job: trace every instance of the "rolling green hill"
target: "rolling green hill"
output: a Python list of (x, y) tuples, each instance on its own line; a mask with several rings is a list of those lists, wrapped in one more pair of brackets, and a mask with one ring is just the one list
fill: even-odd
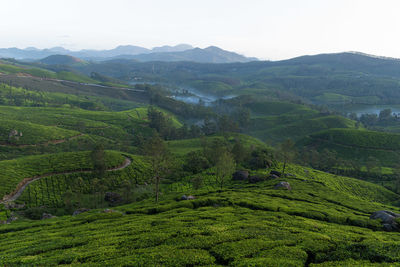
[(308, 106), (286, 102), (274, 101), (262, 101), (253, 99), (249, 102), (244, 104), (251, 112), (249, 125), (245, 132), (260, 139), (269, 144), (275, 144), (283, 141), (289, 138), (295, 140), (299, 140), (311, 134), (324, 130), (334, 128), (356, 128), (356, 122), (338, 115), (320, 112)]
[(337, 177), (292, 165), (289, 170), (297, 178), (285, 178), (292, 186), (292, 191), (272, 189), (279, 180), (272, 180), (259, 184), (233, 183), (223, 191), (185, 191), (196, 196), (196, 200), (177, 201), (180, 192), (166, 195), (163, 201), (156, 206), (148, 200), (116, 208), (112, 211), (94, 210), (74, 216), (66, 216), (35, 222), (19, 222), (1, 226), (0, 255), (2, 263), (9, 265), (46, 265), (69, 264), (73, 266), (81, 264), (92, 265), (172, 265), (176, 266), (199, 265), (215, 265), (256, 266), (261, 265), (298, 266), (367, 266), (375, 264), (393, 265), (400, 260), (398, 252), (399, 245), (398, 233), (383, 232), (378, 221), (369, 219), (369, 215), (376, 210), (390, 209), (398, 212), (398, 208), (387, 206), (399, 196), (378, 186), (353, 179)]
[[(0, 182), (2, 185), (0, 188), (0, 195), (3, 196), (12, 192), (23, 179), (33, 177), (39, 176), (51, 173), (60, 173), (78, 170), (89, 170), (93, 169), (93, 164), (91, 160), (89, 152), (64, 152), (66, 153), (49, 154), (38, 156), (33, 156), (21, 157), (17, 159), (11, 160), (0, 161), (2, 172), (0, 175)], [(106, 166), (109, 168), (123, 164), (124, 157), (120, 153), (114, 152), (107, 152), (105, 158)]]
[[(221, 136), (208, 136), (208, 137), (179, 140), (168, 141), (167, 143), (170, 150), (174, 153), (180, 155), (184, 155), (190, 152), (200, 150), (202, 149), (202, 142), (212, 142), (217, 139), (222, 141), (225, 138)], [(250, 146), (259, 147), (267, 147), (267, 145), (258, 139), (247, 135), (241, 134), (231, 134), (228, 139), (228, 140), (232, 145), (236, 140), (240, 140), (240, 143), (245, 147), (252, 147)]]
[[(43, 69), (37, 64), (23, 64), (13, 61), (0, 61), (0, 199), (0, 266), (52, 266), (57, 265), (112, 266), (396, 266), (400, 260), (400, 238), (398, 232), (386, 232), (388, 226), (369, 217), (375, 211), (386, 210), (400, 213), (400, 195), (379, 184), (369, 183), (382, 177), (368, 169), (369, 176), (361, 180), (327, 173), (291, 163), (303, 158), (290, 144), (271, 147), (289, 138), (295, 141), (300, 152), (319, 151), (318, 160), (331, 160), (334, 150), (341, 161), (326, 171), (347, 170), (353, 161), (358, 161), (360, 174), (371, 157), (378, 158), (378, 167), (394, 167), (400, 160), (400, 135), (366, 130), (360, 123), (323, 108), (301, 103), (313, 101), (327, 104), (358, 101), (387, 103), (396, 97), (400, 74), (394, 69), (399, 63), (355, 54), (339, 54), (300, 58), (278, 62), (258, 62), (239, 64), (199, 64), (188, 62), (165, 63), (161, 62), (139, 63), (126, 60), (70, 65), (91, 78), (57, 65)], [(185, 104), (170, 97), (167, 91), (193, 87), (203, 93), (229, 97), (210, 106)], [(139, 84), (132, 86), (118, 84), (118, 79), (129, 81), (148, 81), (165, 82), (165, 86)], [(231, 180), (232, 174), (238, 170), (247, 170), (250, 176), (242, 181)], [(276, 189), (277, 183), (286, 181), (291, 189)], [(285, 176), (270, 170), (281, 171), (285, 167)]]
[(49, 56), (40, 60), (39, 62), (44, 64), (53, 65), (68, 65), (81, 64), (85, 64), (87, 63), (83, 60), (72, 56), (66, 55), (52, 55), (50, 56)]
[(221, 96), (249, 94), (256, 95), (267, 95), (282, 99), (301, 99), (318, 104), (341, 105), (346, 103), (387, 104), (399, 103), (399, 61), (395, 59), (382, 58), (358, 53), (336, 53), (334, 54), (323, 54), (312, 56), (306, 56), (280, 61), (264, 61), (244, 63), (218, 64), (205, 64), (190, 62), (138, 62), (133, 60), (121, 59), (106, 61), (99, 64), (91, 64), (77, 67), (76, 70), (88, 74), (95, 72), (128, 81), (135, 78), (144, 81), (168, 83), (193, 88), (201, 92)]
[(337, 152), (339, 157), (348, 160), (356, 160), (364, 164), (367, 162), (369, 157), (373, 157), (377, 158), (382, 166), (393, 167), (398, 164), (400, 157), (399, 151), (400, 135), (392, 133), (380, 132), (364, 130), (348, 129), (331, 129), (319, 133), (313, 134), (301, 141), (298, 146), (303, 145), (322, 151), (324, 149), (332, 150)]
[(72, 72), (63, 71), (57, 72), (52, 71), (42, 68), (25, 65), (17, 63), (12, 63), (8, 61), (0, 60), (0, 73), (5, 74), (18, 74), (22, 76), (33, 76), (42, 78), (59, 79), (63, 79), (77, 82), (88, 83), (96, 83), (98, 82), (86, 76), (78, 73)]
[(70, 130), (62, 129), (57, 127), (51, 126), (46, 126), (27, 122), (23, 122), (14, 120), (10, 120), (0, 119), (0, 144), (5, 145), (34, 145), (48, 143), (55, 143), (64, 141), (79, 135), (79, 132)]
[[(65, 151), (90, 150), (96, 142), (100, 142), (108, 149), (115, 149), (130, 152), (135, 152), (136, 148), (133, 143), (136, 135), (148, 136), (153, 131), (148, 127), (147, 112), (147, 108), (141, 108), (119, 112), (101, 111), (92, 111), (75, 108), (33, 107), (22, 107), (0, 106), (0, 116), (7, 119), (0, 120), (2, 123), (0, 127), (0, 143), (5, 146), (0, 146), (0, 158), (5, 159), (23, 155), (60, 152)], [(162, 111), (171, 120), (173, 127), (182, 127), (181, 123), (173, 114)], [(12, 130), (18, 131), (18, 136), (8, 137)]]

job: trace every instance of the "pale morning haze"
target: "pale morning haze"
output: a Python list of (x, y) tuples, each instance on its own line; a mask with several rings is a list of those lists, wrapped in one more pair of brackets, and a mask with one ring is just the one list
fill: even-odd
[(120, 45), (136, 45), (150, 48), (156, 46), (185, 43), (202, 48), (213, 45), (248, 56), (273, 60), (289, 58), (301, 55), (347, 51), (356, 51), (390, 57), (400, 57), (400, 37), (398, 30), (400, 23), (400, 2), (393, 0), (372, 1), (368, 0), (342, 0), (332, 1), (310, 0), (283, 0), (279, 1), (259, 0), (242, 1), (234, 0), (204, 0), (200, 1), (174, 0), (165, 1), (161, 0), (136, 1), (120, 0), (107, 1), (103, 0), (40, 0), (36, 1), (20, 0), (2, 0), (0, 22), (0, 48), (14, 47), (23, 48), (33, 46), (39, 48), (47, 48), (59, 46), (74, 50), (87, 49), (110, 49)]

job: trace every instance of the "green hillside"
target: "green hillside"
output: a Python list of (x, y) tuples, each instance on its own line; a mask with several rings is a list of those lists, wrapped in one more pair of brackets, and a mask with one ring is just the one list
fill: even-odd
[(330, 129), (330, 130), (319, 132), (321, 133), (312, 134), (307, 138), (301, 141), (300, 144), (315, 148), (320, 151), (324, 149), (332, 150), (337, 152), (340, 158), (357, 160), (365, 164), (370, 157), (374, 157), (377, 158), (382, 166), (393, 167), (398, 164), (400, 157), (399, 151), (400, 147), (400, 135), (392, 133), (380, 132), (364, 130), (348, 129)]
[[(0, 182), (2, 185), (0, 188), (0, 195), (3, 196), (12, 192), (23, 179), (54, 173), (60, 173), (81, 170), (89, 170), (93, 169), (93, 163), (90, 157), (90, 152), (64, 152), (66, 153), (50, 154), (38, 156), (31, 156), (16, 158), (18, 159), (0, 161), (0, 164), (2, 171), (0, 175)], [(119, 152), (106, 152), (105, 157), (106, 167), (109, 168), (121, 165), (125, 159)]]
[[(398, 234), (381, 231), (381, 224), (377, 221), (369, 219), (369, 215), (376, 210), (390, 209), (398, 212), (398, 208), (388, 206), (398, 196), (378, 186), (343, 177), (338, 184), (337, 177), (291, 165), (290, 171), (297, 178), (285, 178), (292, 186), (292, 191), (272, 189), (279, 180), (271, 180), (259, 184), (233, 183), (221, 191), (191, 191), (169, 194), (156, 206), (149, 200), (116, 208), (112, 211), (94, 210), (74, 216), (66, 216), (35, 222), (16, 222), (10, 225), (1, 226), (0, 257), (4, 265), (55, 265), (59, 264), (82, 265), (171, 265), (178, 266), (199, 265), (272, 266), (365, 266), (375, 264), (394, 264), (400, 260), (398, 252), (399, 244)], [(176, 201), (182, 193), (196, 195), (196, 200)]]
[[(180, 140), (175, 140), (167, 142), (169, 149), (174, 153), (180, 155), (184, 155), (190, 152), (200, 150), (202, 149), (202, 143), (207, 142), (212, 142), (216, 140), (223, 141), (225, 137), (219, 136), (210, 136), (205, 138), (196, 138)], [(240, 143), (245, 147), (252, 147), (250, 146), (258, 147), (256, 146), (263, 147), (267, 147), (265, 143), (261, 142), (260, 140), (250, 136), (242, 134), (232, 134), (228, 139), (228, 143), (234, 144), (236, 140), (240, 140)]]
[(58, 79), (62, 79), (85, 83), (97, 83), (96, 81), (84, 75), (76, 73), (63, 71), (57, 72), (50, 71), (42, 68), (34, 67), (26, 65), (16, 64), (10, 64), (10, 62), (0, 61), (0, 72), (3, 74), (10, 74), (29, 75), (44, 78)]
[[(54, 65), (20, 63), (12, 60), (0, 62), (0, 265), (9, 266), (246, 266), (397, 266), (400, 259), (399, 219), (384, 221), (369, 218), (375, 211), (391, 211), (400, 214), (400, 171), (397, 167), (400, 160), (400, 134), (372, 131), (372, 127), (384, 127), (385, 117), (379, 116), (380, 125), (366, 124), (353, 116), (349, 119), (327, 108), (310, 104), (315, 102), (327, 104), (387, 102), (397, 94), (394, 85), (400, 77), (393, 69), (390, 77), (384, 76), (375, 66), (374, 60), (345, 53), (340, 61), (331, 56), (306, 57), (279, 62), (258, 62), (239, 64), (198, 64), (190, 62), (162, 62), (142, 63), (120, 60), (98, 63), (86, 62), (81, 64), (70, 57), (53, 57)], [(190, 97), (192, 88), (212, 98), (217, 95), (226, 97), (213, 102), (184, 103), (175, 99), (174, 94)], [(355, 60), (364, 60), (369, 67), (361, 68), (350, 64), (349, 57)], [(398, 116), (389, 114), (391, 127), (395, 128)], [(128, 81), (136, 85), (120, 85), (119, 80)], [(62, 61), (71, 63), (69, 67), (59, 65)], [(141, 84), (145, 80), (161, 84)], [(353, 176), (359, 179), (337, 175), (339, 173)]]
[[(84, 205), (90, 207), (104, 206), (104, 199), (99, 197), (99, 185), (102, 184), (104, 190), (113, 190), (113, 192), (120, 192), (125, 198), (127, 187), (131, 186), (131, 181), (142, 185), (146, 182), (148, 182), (149, 168), (147, 160), (143, 157), (135, 155), (129, 155), (130, 164), (119, 170), (112, 170), (112, 168), (121, 167), (128, 156), (124, 154), (123, 157), (120, 153), (107, 151), (106, 156), (106, 167), (110, 171), (106, 171), (100, 178), (100, 175), (91, 171), (82, 172), (78, 166), (71, 166), (72, 172), (68, 173), (54, 173), (43, 178), (38, 181), (31, 184), (24, 190), (16, 202), (21, 204), (24, 203), (30, 207), (35, 207), (39, 208), (44, 206), (51, 207), (62, 207), (67, 201), (80, 201), (80, 205)], [(90, 166), (91, 159), (84, 158), (79, 164), (84, 164), (88, 159), (89, 161), (86, 166), (87, 170), (92, 170), (94, 166)], [(68, 196), (69, 192), (80, 192), (75, 199)], [(141, 198), (140, 192), (136, 192), (135, 197)]]
[(399, 103), (399, 84), (400, 76), (398, 60), (386, 58), (377, 57), (359, 53), (346, 52), (345, 53), (322, 54), (310, 56), (303, 56), (287, 60), (275, 61), (263, 61), (244, 63), (218, 64), (204, 64), (192, 62), (140, 62), (125, 59), (104, 61), (100, 63), (77, 66), (76, 70), (86, 74), (94, 72), (130, 81), (134, 72), (136, 77), (144, 81), (179, 84), (185, 87), (193, 88), (201, 93), (222, 96), (249, 94), (260, 96), (272, 96), (282, 100), (306, 100), (314, 103), (331, 105), (340, 111), (341, 105), (348, 103), (371, 104), (390, 104)]
[(245, 105), (251, 110), (250, 123), (245, 132), (260, 139), (267, 143), (274, 144), (281, 142), (288, 138), (295, 140), (299, 140), (311, 134), (324, 130), (334, 128), (356, 128), (356, 122), (352, 120), (337, 115), (320, 113), (316, 110), (306, 106), (287, 102), (268, 101), (252, 102)]
[(36, 145), (38, 144), (62, 142), (63, 141), (79, 135), (79, 132), (71, 130), (62, 129), (57, 127), (51, 126), (46, 126), (32, 123), (28, 122), (23, 122), (14, 120), (10, 120), (0, 119), (0, 144), (5, 145)]
[(72, 56), (66, 55), (52, 55), (50, 56), (49, 56), (40, 60), (39, 62), (44, 64), (53, 65), (66, 65), (83, 64), (87, 64), (87, 62), (83, 60)]
[[(152, 133), (152, 129), (149, 128), (147, 116), (147, 108), (141, 108), (119, 112), (101, 111), (90, 111), (77, 108), (29, 107), (0, 106), (0, 116), (8, 119), (1, 119), (0, 132), (0, 159), (8, 159), (26, 155), (49, 153), (53, 153), (65, 151), (75, 151), (90, 150), (97, 143), (102, 143), (106, 149), (120, 150), (131, 153), (137, 150), (135, 139), (138, 135), (146, 137)], [(182, 127), (181, 122), (172, 114), (164, 111), (160, 111), (171, 121), (173, 127)], [(15, 136), (8, 136), (16, 129)]]

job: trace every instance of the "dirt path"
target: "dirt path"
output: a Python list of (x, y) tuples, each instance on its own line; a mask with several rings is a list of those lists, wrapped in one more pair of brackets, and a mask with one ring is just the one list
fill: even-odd
[[(80, 173), (86, 173), (93, 172), (90, 170), (79, 170), (77, 171), (62, 172), (56, 173), (50, 173), (38, 176), (31, 177), (27, 178), (25, 178), (18, 184), (16, 188), (13, 192), (9, 194), (4, 196), (0, 203), (3, 204), (17, 200), (22, 193), (29, 184), (39, 179), (55, 175), (65, 174)], [(125, 157), (125, 159), (122, 165), (112, 168), (105, 170), (108, 171), (114, 171), (121, 170), (129, 166), (132, 162), (131, 158)]]

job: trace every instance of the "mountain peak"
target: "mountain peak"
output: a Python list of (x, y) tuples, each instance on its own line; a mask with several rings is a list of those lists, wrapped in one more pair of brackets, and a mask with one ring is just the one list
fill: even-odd
[(154, 47), (152, 50), (152, 52), (158, 52), (156, 53), (163, 52), (179, 52), (188, 50), (193, 49), (193, 46), (192, 46), (188, 44), (177, 44), (179, 45), (172, 46), (166, 45), (158, 47)]
[(224, 51), (224, 50), (216, 46), (210, 46), (206, 48), (203, 50), (216, 51)]
[(84, 63), (85, 61), (81, 59), (68, 55), (52, 55), (40, 60), (40, 64), (41, 63), (49, 65), (68, 65), (80, 63)]

